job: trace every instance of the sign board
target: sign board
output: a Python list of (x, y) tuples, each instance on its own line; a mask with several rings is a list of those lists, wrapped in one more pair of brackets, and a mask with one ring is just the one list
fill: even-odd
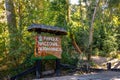
[(58, 36), (43, 36), (39, 35), (41, 36), (36, 36), (36, 48), (35, 55), (36, 57), (40, 57), (44, 56), (42, 57), (52, 55), (58, 58), (61, 58), (62, 49), (61, 46), (61, 38)]

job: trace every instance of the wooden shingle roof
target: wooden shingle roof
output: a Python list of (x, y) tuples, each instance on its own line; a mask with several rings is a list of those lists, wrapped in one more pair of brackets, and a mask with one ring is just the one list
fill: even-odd
[(67, 35), (67, 31), (63, 28), (51, 26), (48, 26), (40, 24), (33, 24), (28, 27), (28, 31), (34, 31), (39, 33), (43, 32), (52, 34), (61, 35)]

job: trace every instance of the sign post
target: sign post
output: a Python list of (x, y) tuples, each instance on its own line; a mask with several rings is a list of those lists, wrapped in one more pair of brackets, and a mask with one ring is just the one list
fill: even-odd
[[(42, 76), (41, 72), (42, 72), (41, 70), (42, 66), (41, 68), (42, 64), (42, 60), (45, 59), (49, 60), (50, 59), (55, 59), (56, 61), (56, 70), (55, 68), (56, 75), (59, 75), (60, 73), (60, 62), (62, 51), (61, 40), (61, 36), (63, 35), (67, 35), (67, 31), (65, 29), (57, 27), (49, 26), (38, 24), (31, 24), (33, 25), (29, 26), (28, 31), (32, 31), (37, 32), (38, 35), (36, 35), (35, 40), (35, 46), (34, 57), (36, 60), (36, 77), (39, 78)], [(40, 33), (47, 33), (51, 34), (49, 36), (45, 36)]]
[[(31, 31), (37, 32), (37, 34), (35, 38), (35, 47), (34, 56), (33, 54), (35, 61), (36, 59), (36, 66), (34, 66), (14, 76), (9, 79), (11, 80), (15, 80), (20, 77), (34, 71), (36, 71), (36, 78), (38, 78), (39, 79), (42, 75), (42, 60), (45, 59), (49, 60), (51, 59), (55, 59), (56, 61), (56, 70), (55, 68), (56, 75), (59, 75), (60, 73), (60, 62), (62, 51), (61, 40), (61, 36), (63, 35), (67, 35), (67, 31), (62, 28), (57, 27), (49, 26), (38, 24), (32, 24), (32, 25), (28, 27), (28, 31), (32, 32)], [(50, 35), (48, 36), (41, 35), (41, 33), (50, 33)], [(53, 33), (54, 35), (54, 36), (52, 35)]]

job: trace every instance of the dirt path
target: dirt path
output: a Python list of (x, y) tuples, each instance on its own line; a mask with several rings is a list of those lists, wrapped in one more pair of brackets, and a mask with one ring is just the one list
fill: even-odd
[(97, 63), (98, 68), (103, 68), (101, 69), (105, 68), (103, 69), (107, 68), (106, 65), (106, 64), (110, 62), (112, 64), (111, 67), (112, 68), (116, 68), (116, 69), (120, 68), (120, 60), (115, 58), (109, 58), (96, 56), (92, 56), (92, 60), (93, 60), (96, 65)]
[(58, 77), (49, 78), (35, 79), (32, 80), (120, 80), (120, 72), (106, 71), (98, 73), (92, 73), (84, 75), (80, 75), (74, 76), (75, 75), (71, 76), (66, 76)]

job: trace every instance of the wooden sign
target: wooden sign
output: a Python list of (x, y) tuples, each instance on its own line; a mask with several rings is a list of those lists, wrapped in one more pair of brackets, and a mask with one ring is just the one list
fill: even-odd
[(61, 46), (61, 38), (57, 36), (36, 36), (36, 49), (35, 56), (39, 57), (40, 56), (45, 56), (52, 55), (58, 58), (61, 58), (62, 49)]

